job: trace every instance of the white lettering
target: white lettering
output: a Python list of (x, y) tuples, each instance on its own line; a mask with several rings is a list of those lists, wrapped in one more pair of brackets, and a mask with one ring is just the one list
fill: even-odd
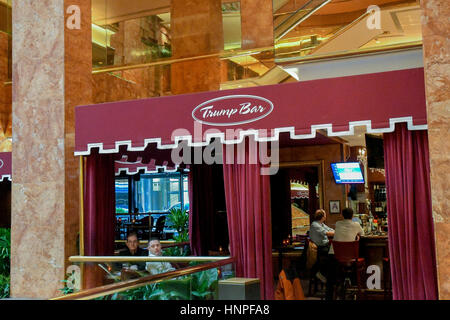
[(379, 266), (375, 265), (370, 265), (367, 269), (367, 274), (371, 274), (367, 279), (366, 284), (368, 289), (381, 289), (381, 271)]
[(69, 275), (66, 284), (68, 288), (73, 289), (77, 291), (80, 290), (81, 286), (81, 277), (80, 279), (81, 271), (78, 265), (71, 265), (67, 267), (66, 273)]
[(209, 319), (211, 317), (214, 311), (214, 307), (198, 307), (192, 306), (189, 304), (187, 304), (187, 307), (181, 307), (180, 314), (183, 315), (207, 315)]
[(367, 19), (366, 25), (369, 30), (373, 30), (375, 29), (380, 30), (381, 28), (381, 17), (380, 8), (376, 5), (372, 5), (368, 7), (367, 12), (368, 13), (370, 13), (370, 15)]
[(260, 113), (264, 112), (264, 108), (261, 105), (257, 106), (253, 106), (250, 110), (251, 103), (248, 102), (246, 103), (239, 104), (241, 105), (240, 114), (249, 114), (260, 112)]
[(225, 305), (224, 313), (227, 314), (233, 314), (233, 306), (231, 305), (229, 306)]
[[(200, 110), (202, 114), (203, 119), (219, 117), (227, 116), (226, 117), (230, 118), (238, 112), (238, 108), (227, 108), (219, 110), (214, 110), (214, 106), (210, 105), (202, 108)], [(266, 109), (260, 105), (258, 106), (252, 106), (250, 102), (240, 104), (241, 108), (239, 110), (239, 114), (246, 115), (246, 114), (263, 113)]]
[(203, 118), (206, 118), (207, 116), (208, 111), (214, 107), (212, 106), (206, 106), (208, 107), (203, 107), (205, 108), (200, 109), (201, 111), (205, 110), (203, 114)]
[(79, 6), (77, 5), (71, 5), (67, 8), (66, 13), (71, 15), (67, 18), (67, 22), (66, 24), (67, 28), (73, 30), (73, 29), (77, 29), (77, 30), (81, 29), (81, 11)]

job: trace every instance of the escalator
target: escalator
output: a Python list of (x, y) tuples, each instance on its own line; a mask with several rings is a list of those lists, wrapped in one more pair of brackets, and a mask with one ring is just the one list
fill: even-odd
[(316, 12), (332, 0), (310, 0), (300, 7), (287, 17), (283, 18), (280, 22), (277, 18), (275, 21), (274, 30), (274, 35), (275, 43), (279, 42), (280, 40), (301, 23), (307, 19)]

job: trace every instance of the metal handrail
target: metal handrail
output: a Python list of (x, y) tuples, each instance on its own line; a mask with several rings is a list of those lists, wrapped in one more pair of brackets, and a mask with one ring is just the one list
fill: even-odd
[(313, 55), (315, 50), (316, 51), (332, 41), (352, 28), (364, 19), (368, 17), (372, 13), (368, 12), (366, 12), (360, 16), (356, 19), (347, 25), (341, 28), (324, 42), (323, 42), (314, 48), (312, 53)]
[(71, 256), (68, 261), (75, 263), (95, 263), (118, 262), (188, 262), (195, 261), (199, 262), (210, 261), (219, 261), (231, 258), (226, 256), (156, 256), (158, 257), (150, 256)]
[[(331, 1), (332, 0), (323, 0), (323, 2), (315, 6), (310, 9), (305, 9), (316, 0), (311, 0), (296, 11), (277, 26), (276, 26), (274, 30), (275, 36), (275, 42), (277, 42), (281, 39), (294, 28), (304, 21)], [(304, 11), (308, 12), (299, 19), (294, 21), (294, 23), (290, 23), (286, 28), (281, 28), (286, 24), (294, 17), (299, 13)]]
[(223, 260), (205, 264), (191, 267), (188, 267), (165, 273), (144, 277), (137, 279), (133, 279), (121, 282), (85, 290), (75, 293), (51, 299), (52, 300), (87, 300), (113, 294), (121, 291), (134, 289), (153, 283), (157, 283), (177, 277), (191, 274), (210, 269), (227, 265), (235, 262), (235, 258), (229, 258), (225, 257)]
[[(400, 50), (416, 49), (422, 46), (422, 41), (416, 41), (405, 44), (398, 44), (372, 48), (362, 49), (357, 49), (350, 51), (338, 52), (320, 55), (314, 54), (300, 57), (282, 58), (275, 58), (275, 63), (278, 65), (282, 65), (288, 63), (305, 63), (314, 61), (329, 60), (339, 58), (345, 58), (360, 55), (395, 51)], [(173, 60), (167, 60), (159, 62), (154, 62), (143, 64), (128, 66), (120, 66), (93, 70), (92, 74), (104, 73), (150, 67), (155, 65), (164, 63), (168, 64), (180, 61), (177, 59)], [(241, 55), (251, 55), (267, 51), (273, 51), (275, 47), (266, 47), (244, 51), (240, 55), (236, 52), (230, 53), (230, 55), (224, 54), (226, 53), (210, 55), (211, 56), (220, 56), (221, 59), (227, 59)], [(11, 85), (13, 81), (6, 81), (3, 85)], [(202, 57), (202, 56), (196, 58), (198, 59)]]
[(391, 45), (380, 47), (361, 49), (323, 54), (315, 54), (299, 57), (285, 58), (281, 58), (275, 59), (275, 63), (278, 65), (307, 63), (319, 61), (347, 58), (355, 56), (360, 56), (376, 54), (387, 53), (399, 51), (409, 50), (413, 50), (422, 48), (422, 41), (415, 41), (407, 44)]

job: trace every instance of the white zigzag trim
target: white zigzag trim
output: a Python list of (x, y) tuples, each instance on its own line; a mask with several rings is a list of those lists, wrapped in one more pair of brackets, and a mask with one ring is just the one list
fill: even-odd
[(174, 169), (171, 170), (166, 167), (168, 166), (155, 166), (156, 169), (154, 170), (147, 170), (149, 169), (145, 166), (146, 167), (138, 167), (134, 169), (130, 170), (128, 169), (130, 168), (119, 168), (115, 175), (118, 176), (122, 173), (124, 173), (128, 175), (134, 175), (138, 173), (139, 173), (140, 170), (144, 170), (144, 173), (159, 173), (159, 169), (163, 169), (164, 172), (168, 172), (170, 173), (177, 172), (179, 167), (177, 164)]
[(0, 179), (0, 183), (1, 182), (5, 179), (10, 180), (8, 181), (12, 181), (11, 175), (2, 175)]
[(182, 136), (175, 136), (173, 144), (162, 145), (161, 138), (144, 139), (144, 146), (140, 147), (132, 147), (132, 140), (115, 141), (115, 148), (111, 149), (103, 149), (103, 143), (97, 143), (87, 144), (87, 151), (79, 151), (73, 152), (75, 156), (91, 155), (91, 149), (98, 148), (100, 154), (119, 153), (119, 146), (127, 146), (127, 151), (143, 151), (150, 143), (155, 143), (158, 149), (173, 149), (178, 147), (179, 142), (186, 141), (189, 147), (201, 147), (209, 145), (213, 138), (219, 138), (222, 144), (238, 144), (242, 142), (246, 136), (253, 136), (257, 142), (270, 142), (279, 140), (279, 134), (285, 132), (290, 133), (290, 138), (295, 140), (304, 139), (311, 139), (316, 137), (317, 130), (327, 130), (328, 136), (339, 136), (354, 135), (354, 128), (358, 126), (366, 126), (367, 133), (389, 133), (395, 131), (395, 123), (407, 123), (408, 130), (428, 130), (428, 125), (414, 125), (412, 116), (396, 118), (389, 119), (389, 127), (377, 129), (372, 127), (372, 121), (370, 120), (349, 122), (349, 131), (333, 131), (333, 125), (329, 124), (311, 125), (311, 134), (295, 135), (295, 127), (291, 127), (277, 128), (273, 129), (274, 134), (270, 137), (259, 137), (258, 130), (253, 129), (240, 131), (239, 138), (228, 140), (225, 139), (225, 133), (207, 133), (205, 141), (199, 142), (192, 142), (192, 135)]

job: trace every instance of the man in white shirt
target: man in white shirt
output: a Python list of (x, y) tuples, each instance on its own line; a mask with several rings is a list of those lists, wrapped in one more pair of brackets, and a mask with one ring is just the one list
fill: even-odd
[[(350, 208), (344, 208), (342, 212), (342, 216), (343, 216), (345, 220), (337, 221), (335, 227), (335, 231), (333, 241), (348, 242), (352, 241), (359, 240), (359, 237), (364, 235), (364, 231), (359, 223), (352, 220), (353, 216), (353, 210)], [(330, 254), (333, 254), (333, 249), (331, 247)]]
[[(169, 262), (147, 262), (146, 265), (146, 269), (149, 273), (154, 274), (158, 274), (167, 272), (175, 270)], [(162, 252), (160, 240), (157, 238), (151, 238), (148, 247), (149, 257), (157, 257), (162, 256)]]
[[(359, 223), (352, 220), (353, 216), (353, 210), (350, 208), (344, 208), (342, 211), (342, 215), (345, 220), (337, 221), (335, 227), (335, 231), (333, 241), (345, 242), (349, 242), (359, 240), (360, 236), (364, 236), (364, 231)], [(334, 258), (334, 251), (332, 245), (329, 252), (330, 256), (331, 254), (328, 265), (329, 269), (327, 272), (327, 288), (326, 299), (331, 300), (333, 296), (333, 292), (336, 279), (336, 273), (337, 263)]]

